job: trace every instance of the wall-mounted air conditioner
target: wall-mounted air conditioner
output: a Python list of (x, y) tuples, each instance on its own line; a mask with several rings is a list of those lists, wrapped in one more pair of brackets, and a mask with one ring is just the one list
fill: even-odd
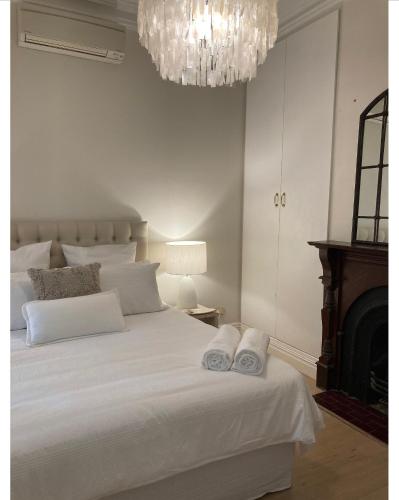
[(90, 59), (111, 63), (122, 63), (125, 57), (126, 31), (125, 27), (111, 22), (93, 17), (84, 16), (61, 9), (49, 8), (25, 1), (18, 9), (18, 46)]

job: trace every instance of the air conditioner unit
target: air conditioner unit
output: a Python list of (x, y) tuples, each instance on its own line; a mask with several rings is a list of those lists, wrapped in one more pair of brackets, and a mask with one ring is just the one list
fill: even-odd
[(26, 2), (19, 7), (18, 14), (18, 46), (90, 59), (111, 63), (122, 63), (125, 57), (126, 31), (125, 27), (106, 20), (86, 16), (60, 9), (50, 8)]

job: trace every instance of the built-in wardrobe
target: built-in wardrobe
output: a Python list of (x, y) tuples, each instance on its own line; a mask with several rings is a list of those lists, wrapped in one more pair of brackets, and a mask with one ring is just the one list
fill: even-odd
[(335, 11), (279, 41), (269, 53), (265, 64), (259, 68), (258, 77), (248, 84), (247, 93), (244, 192), (242, 295), (242, 323), (265, 330), (275, 339), (273, 344), (299, 351), (315, 357), (320, 354), (321, 332), (322, 285), (318, 279), (321, 273), (319, 255), (306, 242), (327, 239), (333, 134), (339, 12)]

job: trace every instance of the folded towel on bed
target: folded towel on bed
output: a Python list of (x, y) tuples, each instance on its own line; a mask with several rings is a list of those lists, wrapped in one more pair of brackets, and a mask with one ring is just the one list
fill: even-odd
[(240, 333), (236, 328), (231, 325), (226, 324), (221, 326), (218, 332), (212, 341), (209, 343), (203, 356), (202, 363), (203, 367), (209, 370), (222, 371), (228, 371), (231, 367), (234, 359), (234, 355), (241, 339)]
[(259, 375), (263, 372), (265, 364), (267, 351), (270, 341), (269, 335), (259, 330), (252, 328), (250, 328), (245, 331), (239, 344), (236, 352), (232, 370), (251, 375)]

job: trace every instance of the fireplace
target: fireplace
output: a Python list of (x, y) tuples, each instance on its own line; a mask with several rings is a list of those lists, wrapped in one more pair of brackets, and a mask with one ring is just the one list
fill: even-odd
[(317, 386), (326, 389), (338, 389), (368, 404), (378, 405), (387, 400), (388, 388), (388, 247), (325, 241), (308, 243), (318, 248), (323, 270), (321, 278), (324, 288), (324, 299), (321, 314), (321, 355), (317, 364)]
[(367, 291), (354, 302), (348, 311), (344, 320), (342, 338), (342, 360), (338, 382), (338, 387), (350, 396), (353, 396), (365, 403), (373, 405), (383, 410), (388, 400), (388, 287), (378, 287)]

